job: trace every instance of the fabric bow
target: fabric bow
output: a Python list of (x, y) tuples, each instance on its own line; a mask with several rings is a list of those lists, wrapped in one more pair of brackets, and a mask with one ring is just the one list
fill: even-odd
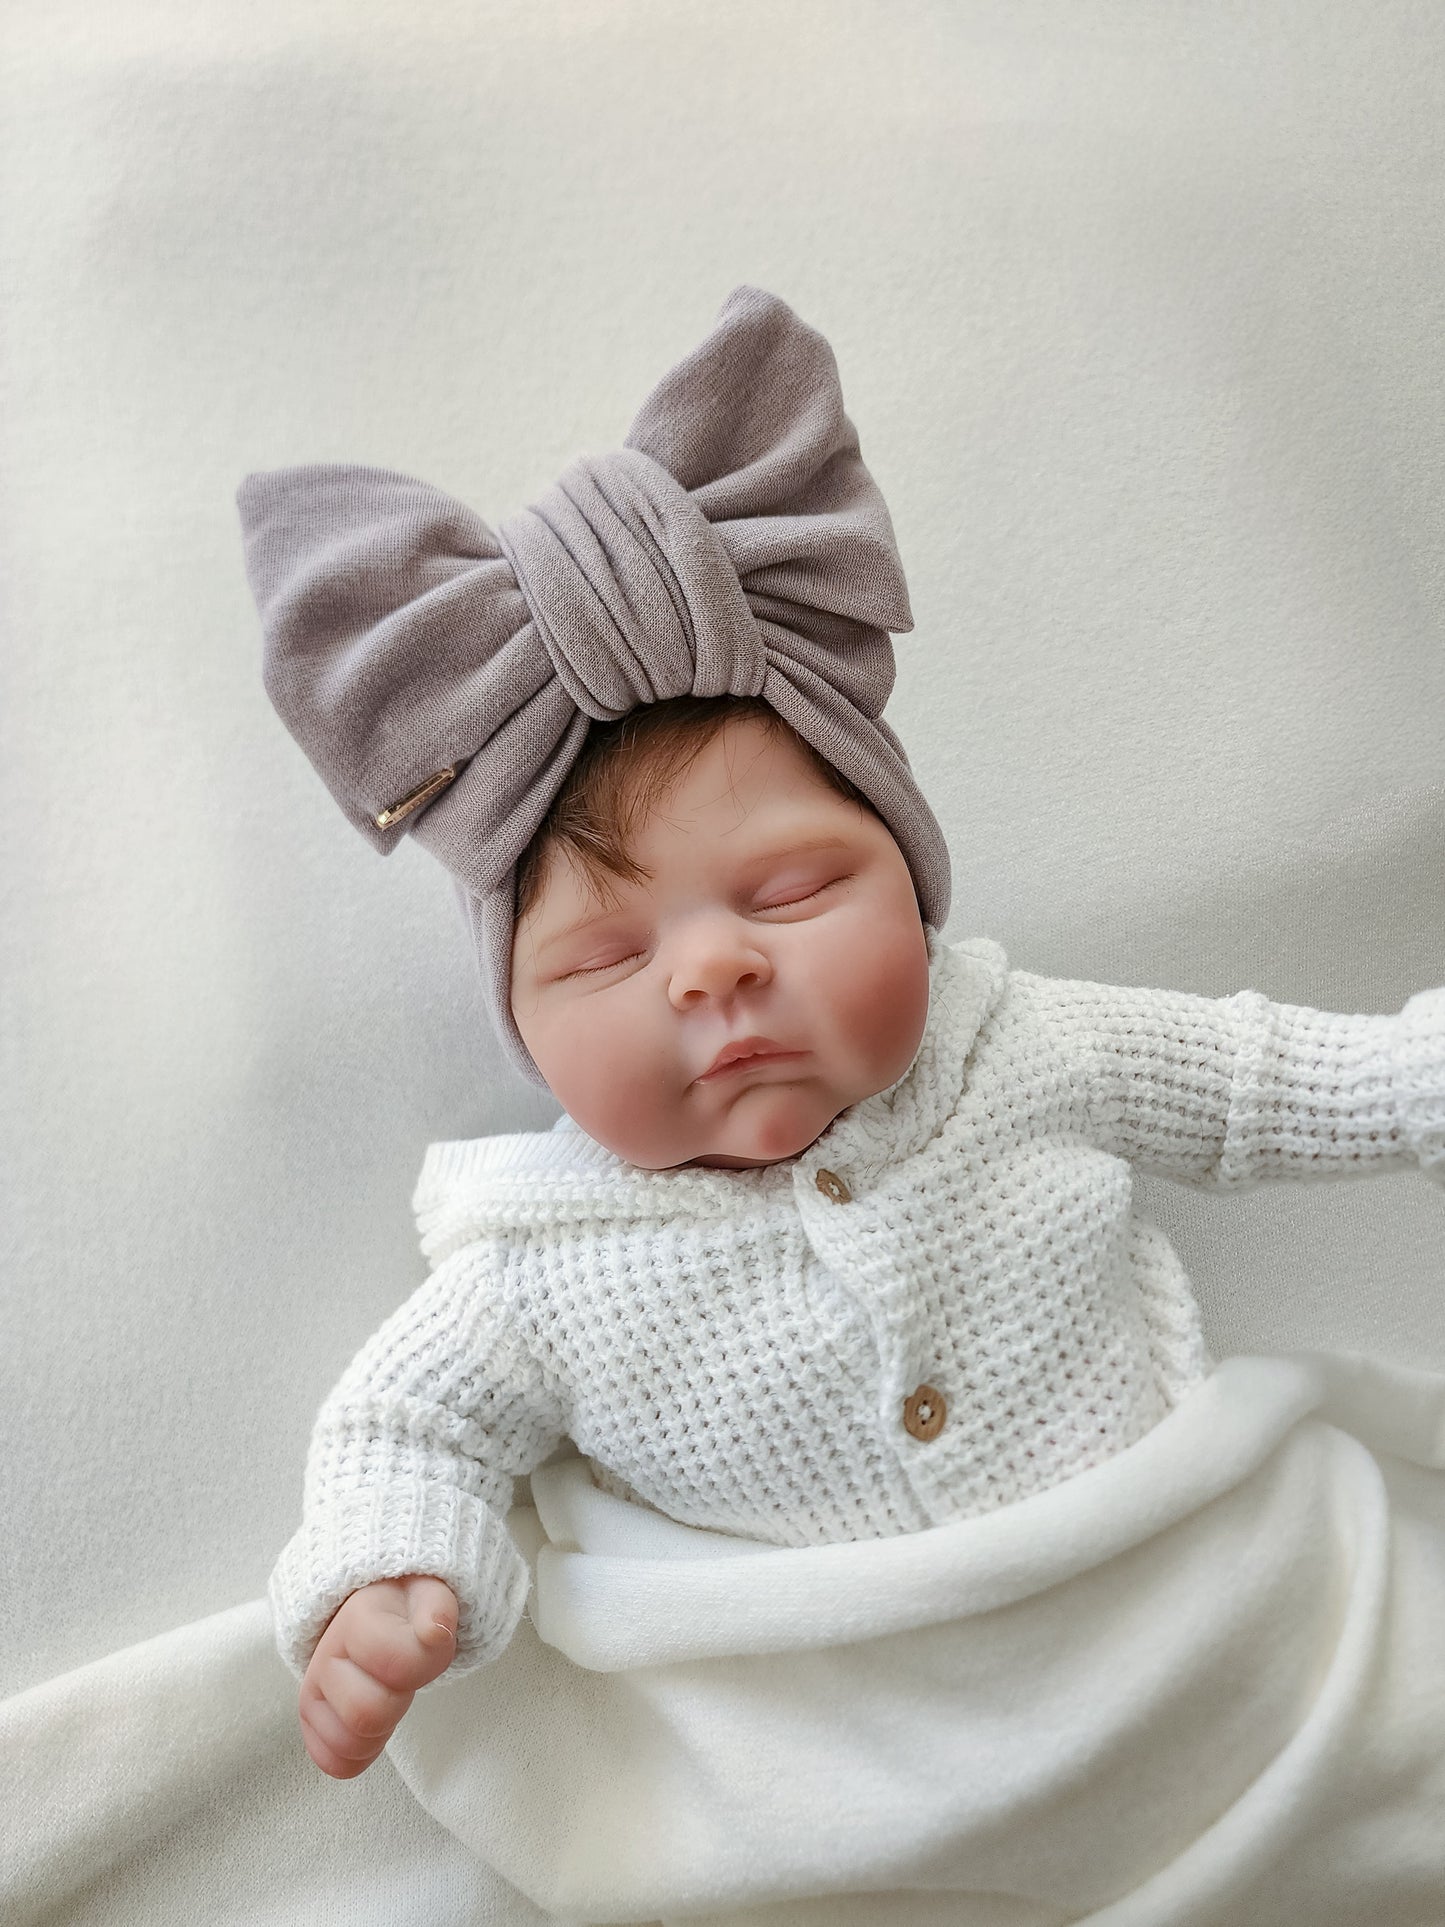
[(578, 756), (590, 724), (675, 695), (759, 695), (876, 804), (910, 862), (926, 922), (941, 928), (949, 900), (948, 856), (941, 833), (881, 712), (895, 680), (890, 634), (913, 626), (887, 505), (863, 463), (828, 342), (774, 295), (744, 284), (729, 294), (709, 335), (652, 390), (619, 449), (575, 461), (538, 501), (492, 527), (437, 487), (382, 467), (316, 464), (249, 474), (238, 491), (247, 574), (263, 622), (265, 686), (275, 707), (351, 822), (383, 853), (413, 834), (461, 883), (484, 951), (498, 1026), (522, 1070), (541, 1081), (511, 1021), (508, 992), (514, 869)]

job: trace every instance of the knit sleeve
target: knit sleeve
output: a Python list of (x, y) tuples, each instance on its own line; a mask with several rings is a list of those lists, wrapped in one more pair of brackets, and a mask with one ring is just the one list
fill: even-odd
[(500, 1288), (505, 1254), (489, 1240), (455, 1251), (362, 1348), (326, 1400), (313, 1429), (305, 1473), (302, 1524), (279, 1557), (269, 1585), (278, 1652), (299, 1679), (329, 1619), (352, 1591), (379, 1579), (429, 1573), (447, 1582), (459, 1600), (458, 1647), (449, 1672), (465, 1673), (500, 1655), (514, 1632), (529, 1591), (528, 1566), (505, 1523), (515, 1476), (530, 1472), (555, 1450), (566, 1426), (564, 1413), (508, 1317)]
[(1445, 987), (1419, 992), (1396, 1014), (1340, 1014), (1271, 1000), (1251, 989), (1220, 1000), (1182, 993), (1044, 978), (1014, 971), (1024, 1006), (1085, 1077), (1087, 1110), (1094, 1141), (1147, 1171), (1203, 1188), (1244, 1190), (1266, 1180), (1350, 1177), (1416, 1164), (1437, 1183), (1445, 1186)]

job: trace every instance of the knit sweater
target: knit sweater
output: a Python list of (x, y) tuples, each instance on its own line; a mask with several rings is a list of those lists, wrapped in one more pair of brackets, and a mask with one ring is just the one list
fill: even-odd
[(455, 1673), (494, 1659), (510, 1640), (527, 1600), (529, 1570), (506, 1524), (514, 1483), (572, 1438), (601, 1486), (690, 1525), (787, 1547), (907, 1533), (984, 1513), (1076, 1475), (1141, 1439), (1211, 1369), (1194, 1294), (1173, 1246), (1133, 1205), (1134, 1168), (1214, 1190), (1242, 1190), (1268, 1179), (1348, 1177), (1417, 1163), (1445, 1186), (1445, 987), (1419, 992), (1395, 1015), (1342, 1015), (1272, 1001), (1252, 989), (1221, 999), (1010, 971), (1000, 944), (980, 937), (950, 947), (931, 939), (929, 1019), (911, 1068), (891, 1087), (846, 1109), (801, 1155), (758, 1169), (642, 1171), (560, 1119), (558, 1129), (431, 1145), (412, 1201), (431, 1275), (359, 1352), (319, 1413), (306, 1466), (302, 1525), (280, 1555), (270, 1586), (279, 1652), (299, 1677), (328, 1619), (354, 1588), (417, 1571), (445, 1579), (461, 1603)]

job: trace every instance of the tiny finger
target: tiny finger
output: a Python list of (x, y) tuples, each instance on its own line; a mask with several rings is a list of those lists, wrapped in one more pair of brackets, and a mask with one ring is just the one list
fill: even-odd
[(369, 1760), (354, 1762), (344, 1760), (332, 1752), (309, 1728), (303, 1727), (303, 1742), (307, 1752), (315, 1765), (330, 1777), (340, 1780), (349, 1780), (357, 1777), (373, 1763)]
[(383, 1738), (392, 1731), (411, 1704), (414, 1688), (396, 1689), (354, 1660), (338, 1653), (319, 1660), (308, 1689), (303, 1685), (303, 1702), (309, 1704), (318, 1698), (329, 1705), (349, 1730), (362, 1739)]
[(434, 1577), (422, 1575), (409, 1578), (406, 1583), (408, 1608), (412, 1625), (423, 1645), (430, 1650), (437, 1650), (446, 1645), (455, 1643), (458, 1615), (456, 1598), (449, 1586)]
[[(381, 1690), (397, 1695), (409, 1695), (437, 1670), (432, 1659), (433, 1650), (424, 1646), (405, 1609), (404, 1600), (396, 1611), (384, 1610), (357, 1616), (347, 1623), (345, 1641), (329, 1656), (333, 1664), (340, 1659), (351, 1663)], [(326, 1696), (336, 1700), (328, 1682)], [(343, 1706), (341, 1710), (349, 1715), (350, 1708)]]
[(301, 1708), (300, 1717), (337, 1756), (348, 1761), (374, 1758), (390, 1735), (360, 1734), (349, 1727), (333, 1707), (323, 1700), (315, 1700)]

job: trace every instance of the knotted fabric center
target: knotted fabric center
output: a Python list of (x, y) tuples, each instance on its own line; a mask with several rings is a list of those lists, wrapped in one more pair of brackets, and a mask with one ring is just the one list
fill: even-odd
[(536, 503), (501, 522), (496, 533), (558, 678), (579, 709), (596, 721), (616, 719), (641, 705), (683, 696), (758, 695), (767, 669), (763, 640), (732, 562), (713, 527), (672, 474), (640, 450), (624, 448), (575, 461)]

